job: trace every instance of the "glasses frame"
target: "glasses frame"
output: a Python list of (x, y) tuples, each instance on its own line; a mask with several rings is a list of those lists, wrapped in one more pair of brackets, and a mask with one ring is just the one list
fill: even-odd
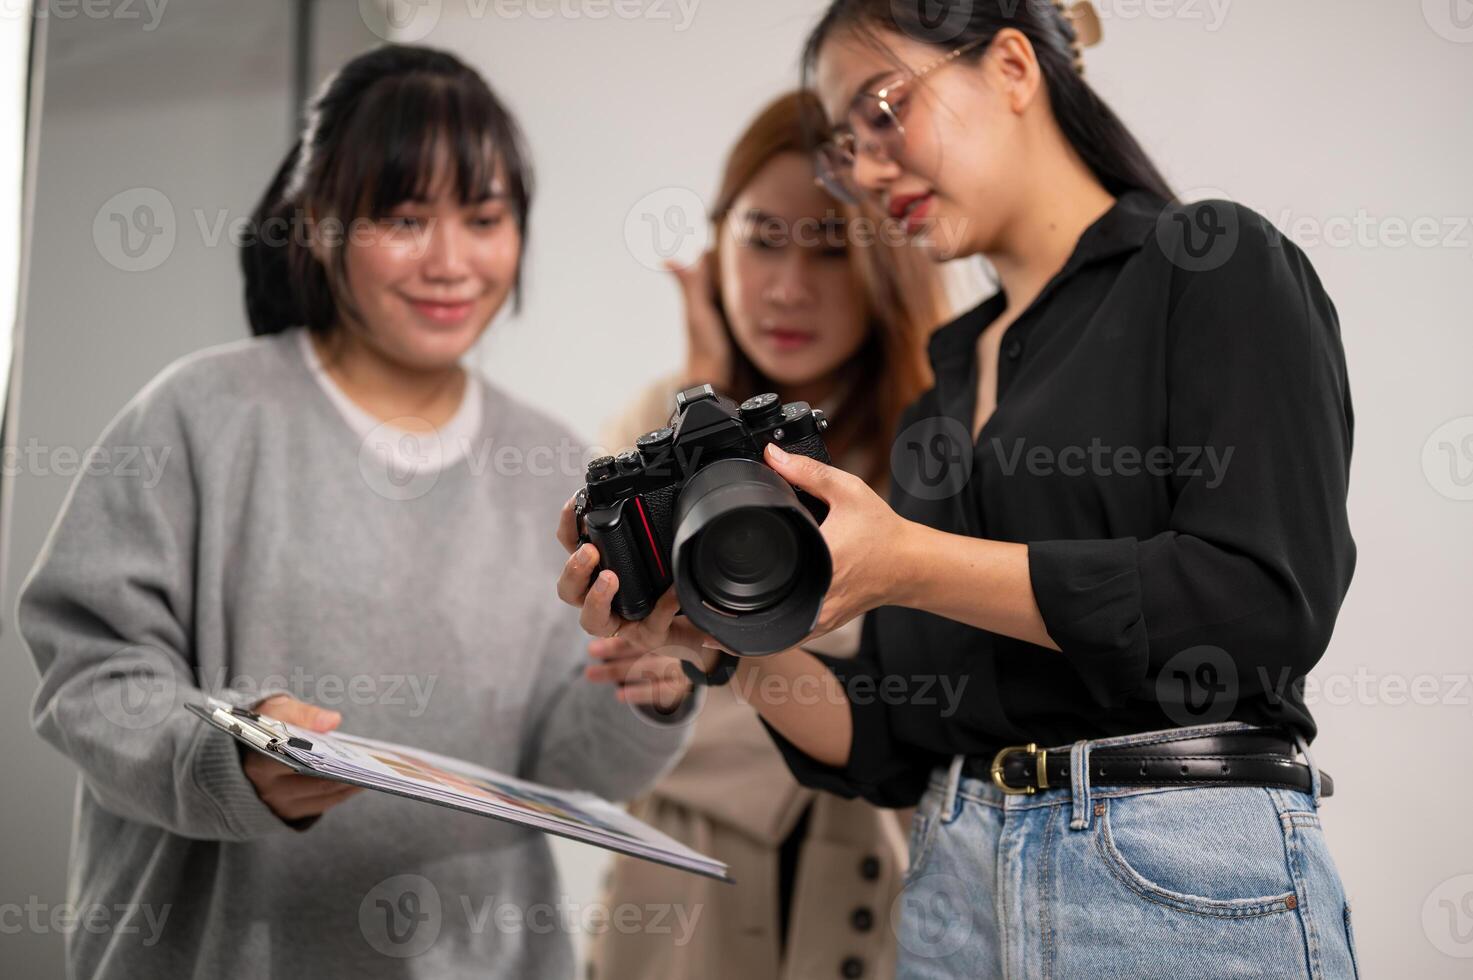
[(863, 193), (852, 187), (849, 179), (859, 155), (864, 153), (883, 162), (891, 162), (896, 155), (876, 152), (878, 141), (871, 139), (862, 144), (848, 120), (853, 116), (854, 107), (862, 100), (873, 100), (889, 120), (901, 142), (906, 138), (906, 130), (892, 101), (897, 93), (993, 38), (984, 36), (960, 46), (915, 70), (905, 69), (907, 74), (873, 92), (859, 92), (851, 101), (845, 113), (845, 122), (818, 145), (814, 153), (815, 182), (840, 201), (850, 205), (858, 205)]

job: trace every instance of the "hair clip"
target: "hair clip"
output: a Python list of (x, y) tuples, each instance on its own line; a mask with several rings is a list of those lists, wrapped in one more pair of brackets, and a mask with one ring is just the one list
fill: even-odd
[(1061, 12), (1074, 30), (1077, 47), (1084, 48), (1095, 46), (1102, 40), (1103, 34), (1102, 24), (1094, 5), (1088, 0), (1080, 0), (1065, 9), (1061, 4)]
[(1103, 36), (1102, 24), (1096, 10), (1090, 0), (1081, 0), (1071, 5), (1066, 5), (1064, 0), (1053, 0), (1060, 17), (1068, 26), (1072, 35), (1071, 46), (1074, 55), (1073, 66), (1079, 74), (1084, 75), (1083, 49), (1098, 44)]

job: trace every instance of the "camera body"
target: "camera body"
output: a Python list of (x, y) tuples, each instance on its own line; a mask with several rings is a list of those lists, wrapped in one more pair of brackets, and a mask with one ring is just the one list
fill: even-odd
[(802, 402), (784, 404), (772, 393), (755, 396), (738, 405), (704, 385), (679, 391), (670, 425), (641, 436), (633, 449), (592, 460), (575, 504), (580, 539), (598, 547), (601, 568), (613, 569), (619, 580), (612, 611), (631, 622), (647, 617), (662, 594), (674, 583), (683, 614), (734, 652), (752, 656), (791, 647), (811, 631), (832, 574), (831, 558), (817, 526), (828, 513), (824, 502), (792, 487), (763, 462), (765, 447), (774, 442), (788, 452), (830, 462), (821, 434), (829, 424), (823, 413)]

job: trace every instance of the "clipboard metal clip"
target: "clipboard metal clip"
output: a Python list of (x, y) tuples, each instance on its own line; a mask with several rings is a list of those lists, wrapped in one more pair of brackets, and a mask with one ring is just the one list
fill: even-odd
[(279, 751), (279, 746), (284, 743), (296, 748), (311, 751), (313, 747), (312, 742), (293, 735), (279, 722), (249, 709), (238, 707), (212, 697), (207, 697), (207, 704), (216, 723), (233, 734), (238, 735), (258, 748), (267, 751)]

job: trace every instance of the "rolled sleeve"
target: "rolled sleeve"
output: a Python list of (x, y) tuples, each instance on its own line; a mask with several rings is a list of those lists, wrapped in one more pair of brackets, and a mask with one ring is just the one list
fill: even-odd
[(1172, 657), (1190, 648), (1213, 647), (1233, 662), (1237, 695), (1281, 690), (1308, 672), (1325, 650), (1356, 559), (1346, 509), (1353, 419), (1338, 324), (1332, 306), (1302, 253), (1251, 210), (1233, 207), (1239, 230), (1237, 246), (1220, 267), (1175, 276), (1170, 317), (1168, 438), (1177, 458), (1171, 477), (1172, 510), (1167, 530), (1145, 538), (1029, 542), (1030, 579), (1047, 630), (1096, 700), (1109, 708), (1133, 695), (1156, 696), (1146, 687)]
[(1059, 645), (1093, 698), (1107, 707), (1119, 704), (1138, 689), (1149, 665), (1149, 638), (1144, 619), (1137, 540), (1127, 538), (1077, 541), (1042, 541), (1028, 544), (1029, 570), (1032, 587), (1049, 636)]

